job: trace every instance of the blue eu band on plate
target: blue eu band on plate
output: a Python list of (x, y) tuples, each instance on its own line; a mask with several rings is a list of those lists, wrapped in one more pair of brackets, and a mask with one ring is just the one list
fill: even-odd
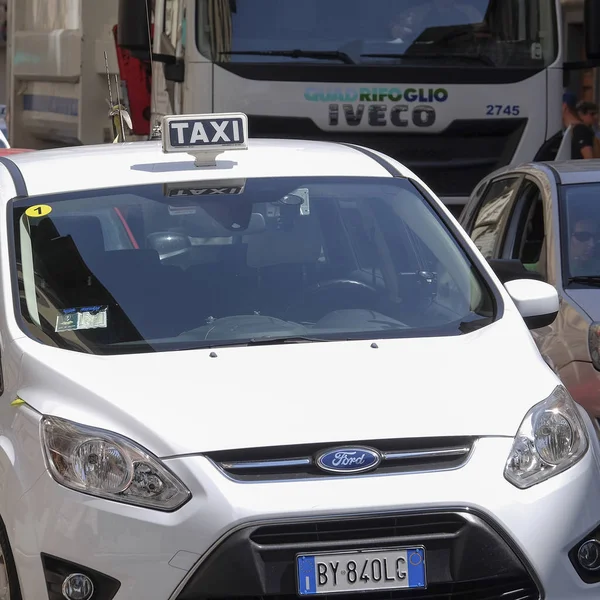
[(322, 554), (302, 555), (297, 556), (298, 593), (302, 596), (324, 594), (419, 588), (426, 588), (425, 548), (420, 547), (355, 551)]

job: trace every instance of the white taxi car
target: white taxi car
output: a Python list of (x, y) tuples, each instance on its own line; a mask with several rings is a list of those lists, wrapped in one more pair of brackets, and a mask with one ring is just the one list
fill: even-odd
[(2, 384), (0, 411), (0, 599), (5, 600), (130, 600), (287, 599), (339, 594), (344, 598), (559, 600), (597, 599), (600, 593), (600, 513), (592, 499), (600, 497), (598, 431), (541, 357), (528, 329), (551, 324), (558, 310), (557, 292), (545, 282), (518, 279), (503, 286), (465, 233), (428, 187), (402, 165), (376, 152), (348, 144), (249, 139), (245, 114), (165, 117), (161, 141), (74, 148), (0, 157), (0, 197), (4, 235), (0, 237), (0, 325)]

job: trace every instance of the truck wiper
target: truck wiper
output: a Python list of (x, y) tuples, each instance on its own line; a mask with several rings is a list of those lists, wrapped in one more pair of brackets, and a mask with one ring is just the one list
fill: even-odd
[(356, 64), (354, 60), (346, 53), (338, 50), (332, 51), (307, 50), (295, 49), (293, 50), (273, 50), (257, 51), (251, 50), (229, 51), (221, 51), (220, 54), (231, 55), (245, 55), (268, 56), (277, 56), (295, 58), (309, 58), (325, 60), (337, 60), (347, 64)]
[(573, 276), (568, 279), (568, 284), (573, 283), (579, 283), (587, 285), (594, 287), (600, 287), (600, 275), (589, 275), (585, 276)]
[(385, 58), (397, 58), (411, 60), (424, 60), (431, 59), (435, 60), (448, 59), (459, 59), (465, 61), (476, 62), (495, 67), (496, 65), (490, 57), (480, 54), (446, 54), (442, 53), (420, 54), (386, 53), (374, 53), (372, 54), (361, 54), (360, 57)]

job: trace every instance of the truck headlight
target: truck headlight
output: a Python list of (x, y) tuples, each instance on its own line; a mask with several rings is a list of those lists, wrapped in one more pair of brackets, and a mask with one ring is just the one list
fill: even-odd
[(47, 467), (52, 477), (60, 484), (73, 490), (115, 501), (163, 511), (173, 511), (181, 507), (191, 497), (191, 493), (184, 485), (160, 460), (132, 441), (115, 433), (78, 424), (60, 418), (45, 416), (41, 422), (41, 440)]
[(525, 489), (548, 479), (568, 469), (579, 461), (585, 454), (589, 445), (587, 430), (576, 405), (567, 391), (563, 386), (557, 386), (549, 397), (532, 408), (525, 417), (515, 438), (504, 472), (506, 479), (518, 488)]

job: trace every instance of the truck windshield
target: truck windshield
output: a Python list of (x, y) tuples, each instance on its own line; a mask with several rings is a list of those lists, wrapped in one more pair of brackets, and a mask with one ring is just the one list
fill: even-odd
[(270, 343), (460, 335), (490, 323), (495, 317), (495, 298), (457, 242), (429, 204), (409, 181), (401, 179), (309, 177), (157, 185), (99, 190), (15, 200), (13, 211), (16, 265), (22, 326), (34, 337), (47, 344), (78, 351), (105, 354)]
[(557, 28), (553, 1), (544, 0), (399, 0), (263, 0), (198, 0), (199, 50), (216, 62), (324, 62), (355, 64), (388, 63), (406, 65), (467, 65), (497, 67), (543, 68), (555, 61), (557, 50)]

